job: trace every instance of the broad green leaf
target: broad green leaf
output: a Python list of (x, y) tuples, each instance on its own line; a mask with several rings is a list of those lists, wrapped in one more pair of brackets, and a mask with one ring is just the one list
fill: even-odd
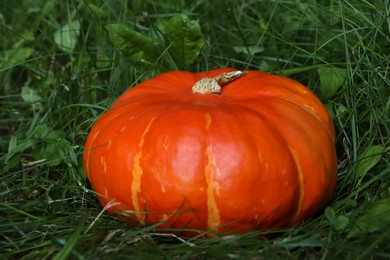
[(61, 50), (68, 53), (72, 53), (76, 45), (77, 41), (80, 31), (80, 24), (78, 20), (70, 22), (69, 23), (63, 26), (58, 30), (54, 33), (54, 41)]
[(178, 15), (171, 18), (167, 21), (159, 21), (157, 26), (164, 36), (168, 41), (167, 45), (170, 54), (176, 64), (180, 69), (184, 69), (194, 62), (198, 56), (204, 44), (204, 38), (198, 21), (189, 19), (186, 15)]
[(33, 136), (34, 136), (34, 138), (46, 140), (57, 140), (62, 139), (66, 136), (65, 135), (64, 131), (60, 130), (54, 130), (50, 128), (47, 124), (40, 124), (35, 128)]
[(13, 135), (15, 136), (11, 136), (8, 146), (8, 152), (12, 152), (14, 148), (15, 149), (16, 148), (18, 143), (18, 139), (17, 136)]
[(30, 48), (19, 48), (17, 49), (13, 49), (7, 50), (0, 52), (0, 71), (4, 68), (11, 67), (20, 63), (24, 61), (30, 57), (32, 53), (33, 50)]
[(362, 180), (369, 170), (373, 168), (379, 161), (381, 158), (384, 151), (383, 147), (379, 145), (373, 145), (375, 146), (370, 146), (357, 157), (356, 179), (359, 179), (357, 186), (360, 186)]
[(108, 32), (111, 43), (117, 48), (122, 51), (127, 58), (134, 62), (141, 63), (149, 66), (154, 64), (157, 60), (161, 52), (158, 47), (153, 43), (151, 39), (129, 28), (128, 26), (120, 24), (111, 24), (105, 27)]
[(348, 112), (348, 110), (343, 104), (339, 104), (337, 110), (337, 114), (339, 117), (343, 115), (347, 112)]
[(337, 230), (341, 230), (345, 228), (350, 223), (349, 218), (343, 215), (337, 216), (336, 215), (334, 211), (331, 207), (327, 207), (325, 210), (325, 215), (333, 228), (334, 228)]
[(338, 90), (342, 85), (346, 79), (347, 73), (345, 69), (333, 67), (326, 67), (322, 68), (319, 68), (317, 71), (319, 75), (321, 83), (320, 86), (320, 92), (323, 98), (327, 99), (335, 95)]
[(44, 160), (46, 166), (56, 166), (69, 159), (69, 151), (72, 150), (72, 146), (70, 144), (65, 138), (65, 132), (62, 130), (54, 130), (46, 124), (40, 124), (35, 128), (33, 136), (35, 140), (39, 140), (39, 146), (36, 146), (32, 153), (32, 157), (37, 161)]
[(233, 49), (236, 53), (241, 53), (247, 55), (252, 55), (260, 53), (264, 51), (264, 48), (259, 46), (234, 46)]
[(5, 158), (4, 159), (5, 166), (3, 170), (8, 170), (20, 164), (24, 151), (30, 149), (37, 143), (36, 140), (32, 139), (27, 140), (18, 144), (18, 141), (16, 137), (15, 137), (10, 140), (9, 148), (8, 153), (1, 159)]
[(58, 139), (60, 140), (47, 140), (42, 146), (40, 150), (35, 152), (32, 154), (33, 158), (39, 161), (40, 160), (45, 160), (45, 165), (50, 167), (51, 166), (57, 166), (66, 160), (69, 144), (68, 140), (62, 139)]
[(100, 18), (103, 18), (108, 17), (109, 14), (107, 13), (105, 9), (102, 8), (104, 7), (99, 7), (91, 3), (87, 3), (87, 5), (91, 12), (96, 16)]
[(5, 157), (4, 165), (2, 169), (5, 173), (6, 172), (11, 169), (20, 165), (21, 164), (22, 156), (23, 158), (23, 153), (14, 153), (10, 154), (6, 154), (8, 155)]
[(42, 99), (36, 91), (28, 86), (23, 86), (21, 92), (21, 96), (24, 101), (28, 103), (34, 103), (38, 102)]
[(113, 24), (106, 26), (111, 43), (117, 48), (121, 50), (124, 55), (131, 61), (145, 65), (149, 67), (156, 67), (158, 59), (163, 58), (162, 66), (165, 66), (167, 62), (171, 62), (176, 69), (186, 69), (189, 65), (193, 63), (198, 56), (204, 44), (204, 39), (199, 25), (197, 21), (191, 20), (185, 15), (177, 15), (168, 20), (159, 20), (156, 25), (158, 32), (153, 34), (152, 30), (150, 36), (146, 36), (132, 29), (125, 25), (119, 24)]
[(348, 237), (354, 237), (361, 234), (370, 233), (383, 230), (388, 230), (390, 223), (390, 198), (387, 198), (377, 201), (370, 207), (367, 210), (361, 217), (357, 219), (355, 227), (348, 233)]
[(5, 158), (6, 158), (6, 161), (15, 154), (21, 152), (23, 152), (28, 149), (32, 147), (37, 143), (36, 140), (30, 140), (32, 139), (19, 143), (21, 144), (14, 145), (16, 144), (12, 144), (12, 150), (9, 150), (8, 153)]

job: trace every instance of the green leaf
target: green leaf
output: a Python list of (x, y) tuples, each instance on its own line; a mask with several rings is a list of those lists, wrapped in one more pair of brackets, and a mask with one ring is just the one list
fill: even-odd
[(376, 202), (369, 207), (365, 214), (358, 218), (356, 222), (356, 226), (349, 232), (347, 236), (348, 238), (363, 234), (375, 232), (383, 230), (387, 230), (390, 224), (390, 198), (386, 198)]
[[(11, 67), (20, 63), (24, 61), (30, 57), (33, 51), (31, 48), (20, 48), (16, 49), (13, 49), (7, 50), (0, 52), (0, 68), (4, 68)], [(2, 70), (4, 69), (0, 69), (0, 71)]]
[(370, 146), (357, 157), (357, 162), (356, 175), (355, 179), (359, 179), (358, 182), (357, 187), (360, 186), (362, 180), (369, 170), (373, 168), (379, 161), (382, 157), (382, 155), (384, 151), (384, 147), (379, 145), (373, 145), (375, 146)]
[(54, 33), (54, 41), (61, 50), (68, 53), (72, 53), (76, 45), (77, 41), (80, 31), (80, 25), (79, 21), (75, 20), (77, 21), (72, 21), (62, 27)]
[(21, 96), (24, 101), (28, 103), (34, 103), (38, 102), (42, 99), (36, 91), (28, 86), (23, 86), (21, 92)]
[(12, 152), (17, 146), (18, 142), (18, 140), (17, 136), (11, 136), (8, 146), (8, 152)]
[(256, 46), (234, 46), (233, 49), (236, 53), (241, 53), (247, 55), (252, 55), (260, 53), (264, 51), (264, 47)]
[(201, 50), (204, 45), (204, 38), (198, 21), (189, 19), (186, 15), (178, 15), (173, 17), (167, 21), (161, 21), (156, 25), (163, 34), (168, 41), (167, 47), (169, 48), (169, 52), (176, 64), (178, 66), (182, 69), (186, 69), (189, 65), (193, 63), (198, 56)]
[(325, 210), (325, 215), (333, 228), (334, 228), (337, 230), (341, 230), (348, 226), (350, 222), (348, 217), (344, 216), (345, 215), (336, 216), (336, 214), (334, 210), (330, 207), (327, 207)]
[(109, 16), (109, 15), (106, 11), (106, 6), (100, 7), (97, 6), (91, 3), (88, 3), (86, 4), (87, 6), (94, 15), (100, 18), (105, 18)]
[(124, 53), (127, 58), (134, 62), (143, 64), (149, 66), (153, 66), (158, 59), (160, 51), (158, 51), (159, 47), (154, 44), (151, 39), (129, 28), (128, 26), (120, 24), (111, 24), (105, 27), (108, 31), (110, 40), (113, 45)]
[(20, 143), (21, 144), (16, 143), (12, 144), (12, 150), (9, 150), (7, 156), (6, 154), (5, 159), (6, 163), (10, 158), (11, 160), (12, 156), (18, 153), (23, 152), (28, 149), (32, 147), (37, 143), (36, 140), (30, 139), (25, 141)]
[(42, 144), (33, 151), (31, 155), (36, 161), (43, 161), (45, 162), (45, 166), (49, 167), (53, 166), (57, 166), (65, 162), (66, 164), (69, 160), (68, 156), (69, 154), (69, 150), (71, 147), (68, 141), (64, 139), (53, 141), (55, 140), (49, 140)]
[(111, 43), (123, 53), (130, 61), (142, 64), (148, 67), (156, 67), (158, 59), (164, 59), (160, 64), (163, 68), (169, 62), (177, 69), (187, 69), (189, 65), (193, 63), (198, 56), (204, 44), (204, 39), (198, 22), (194, 20), (190, 20), (186, 15), (177, 15), (168, 20), (159, 20), (156, 25), (158, 32), (147, 36), (133, 30), (127, 26), (122, 24), (111, 24), (106, 27)]
[(20, 164), (22, 157), (23, 153), (27, 150), (32, 148), (37, 142), (33, 139), (26, 140), (22, 142), (19, 143), (17, 137), (12, 137), (10, 141), (8, 149), (8, 153), (3, 157), (0, 159), (4, 159), (5, 166), (2, 170), (6, 171)]
[(320, 79), (321, 82), (320, 87), (320, 92), (323, 98), (326, 99), (331, 97), (335, 95), (338, 90), (342, 85), (346, 79), (347, 73), (345, 69), (333, 67), (326, 67), (322, 68), (318, 68), (317, 72), (318, 72)]

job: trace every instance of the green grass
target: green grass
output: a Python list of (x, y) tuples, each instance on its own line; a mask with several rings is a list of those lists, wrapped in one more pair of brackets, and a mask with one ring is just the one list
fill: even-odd
[[(106, 1), (75, 1), (14, 0), (0, 2), (0, 251), (0, 257), (6, 259), (119, 259), (123, 258), (238, 259), (386, 259), (390, 258), (390, 139), (390, 86), (389, 82), (390, 24), (390, 1), (330, 0), (245, 1), (241, 0), (217, 1), (196, 0), (192, 1), (176, 1), (171, 5), (162, 0)], [(301, 82), (317, 93), (332, 114), (336, 128), (339, 174), (336, 194), (328, 208), (313, 219), (276, 237), (265, 239), (255, 232), (222, 238), (188, 239), (157, 232), (153, 227), (131, 228), (103, 211), (83, 172), (82, 157), (84, 141), (93, 122), (123, 92), (143, 80), (165, 71), (184, 68), (191, 71), (202, 71), (218, 67), (261, 70), (291, 77)], [(125, 24), (153, 41), (158, 41), (156, 22), (166, 20), (178, 14), (183, 14), (199, 22), (205, 42), (199, 54), (192, 52), (193, 62), (181, 62), (175, 55), (181, 51), (163, 44), (152, 64), (143, 64), (125, 55), (111, 44), (105, 25), (116, 23)], [(324, 77), (323, 68), (335, 77)], [(335, 88), (329, 95), (328, 83)]]

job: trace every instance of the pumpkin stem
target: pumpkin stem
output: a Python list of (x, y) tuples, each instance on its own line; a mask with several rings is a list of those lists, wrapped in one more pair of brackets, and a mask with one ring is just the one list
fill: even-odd
[(192, 91), (193, 93), (204, 94), (214, 94), (212, 93), (220, 94), (222, 89), (221, 87), (226, 84), (239, 78), (247, 74), (249, 72), (245, 71), (241, 71), (237, 70), (238, 71), (226, 72), (222, 73), (219, 75), (213, 78), (204, 78), (196, 82), (194, 86), (192, 87)]

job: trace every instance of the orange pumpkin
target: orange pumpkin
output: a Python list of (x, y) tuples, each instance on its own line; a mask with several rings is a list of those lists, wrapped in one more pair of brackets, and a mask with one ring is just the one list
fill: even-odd
[[(325, 107), (311, 91), (297, 82), (287, 78), (256, 71), (241, 72), (230, 69), (218, 69), (207, 72), (195, 73), (176, 71), (165, 73), (144, 82), (126, 92), (96, 121), (89, 134), (85, 145), (84, 164), (86, 174), (101, 203), (110, 212), (122, 212), (121, 217), (131, 224), (157, 225), (161, 228), (173, 228), (209, 231), (211, 235), (246, 232), (250, 230), (266, 230), (293, 226), (311, 217), (328, 203), (334, 192), (337, 173), (337, 162), (335, 148), (335, 134), (332, 120)], [(191, 236), (196, 233), (184, 233)]]

